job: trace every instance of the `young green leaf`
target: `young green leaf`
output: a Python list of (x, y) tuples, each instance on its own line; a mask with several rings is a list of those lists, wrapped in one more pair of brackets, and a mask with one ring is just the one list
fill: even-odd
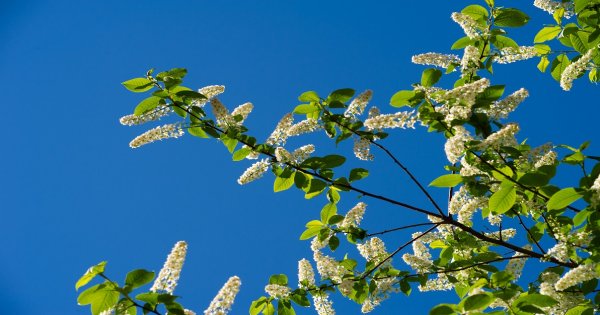
[(547, 26), (549, 27), (544, 27), (536, 34), (534, 39), (534, 43), (540, 43), (551, 40), (555, 38), (560, 34), (561, 30), (560, 26)]
[(512, 208), (516, 201), (516, 189), (514, 183), (507, 180), (501, 183), (499, 190), (492, 194), (489, 200), (489, 207), (492, 212), (496, 214), (502, 214), (506, 212)]
[(294, 179), (296, 172), (294, 172), (288, 177), (276, 177), (274, 183), (274, 187), (273, 185), (274, 192), (278, 192), (283, 191), (288, 189), (294, 185)]
[(351, 182), (362, 179), (368, 176), (369, 175), (369, 171), (365, 169), (361, 168), (355, 168), (350, 171), (349, 180)]
[(151, 111), (158, 106), (162, 99), (159, 97), (153, 96), (151, 96), (143, 100), (135, 107), (134, 111), (134, 115), (138, 116), (148, 112)]
[(146, 78), (133, 78), (135, 79), (128, 80), (124, 82), (122, 82), (122, 85), (127, 89), (132, 92), (144, 92), (150, 90), (153, 86), (153, 82)]
[(433, 180), (429, 185), (429, 186), (438, 187), (453, 187), (461, 183), (462, 181), (462, 176), (459, 174), (445, 174)]
[(485, 309), (487, 307), (494, 301), (494, 297), (489, 294), (483, 293), (475, 294), (468, 297), (460, 303), (465, 311), (472, 311)]
[(529, 21), (530, 17), (521, 11), (517, 9), (513, 8), (504, 8), (497, 10), (500, 12), (495, 16), (494, 22), (496, 26), (505, 27), (519, 27), (525, 25)]
[(572, 187), (568, 187), (570, 188), (565, 188), (559, 191), (552, 195), (552, 196), (548, 201), (547, 206), (548, 210), (555, 210), (562, 209), (568, 206), (579, 199), (583, 197), (583, 196), (579, 191)]
[(96, 265), (89, 268), (88, 269), (80, 279), (76, 282), (75, 287), (76, 290), (90, 282), (94, 277), (103, 272), (104, 272), (105, 266), (107, 262), (103, 261)]
[(132, 271), (128, 273), (126, 277), (125, 284), (129, 286), (133, 289), (137, 288), (146, 284), (150, 282), (154, 279), (154, 272), (149, 271), (141, 269), (137, 269)]
[(441, 71), (437, 69), (430, 68), (425, 70), (424, 70), (421, 77), (421, 85), (425, 87), (430, 87), (434, 85), (434, 84), (438, 82), (442, 75)]

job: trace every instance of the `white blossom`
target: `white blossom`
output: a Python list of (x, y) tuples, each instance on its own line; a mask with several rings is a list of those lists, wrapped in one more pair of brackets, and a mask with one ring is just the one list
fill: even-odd
[(357, 248), (362, 256), (369, 262), (373, 262), (374, 264), (378, 264), (386, 259), (386, 264), (391, 264), (391, 258), (389, 258), (389, 255), (386, 250), (384, 242), (380, 239), (376, 237), (373, 237), (361, 244), (357, 244)]
[(268, 162), (266, 158), (262, 160), (257, 162), (252, 165), (242, 174), (238, 180), (237, 179), (238, 184), (243, 185), (253, 181), (261, 177), (267, 171), (270, 164)]
[(539, 292), (541, 294), (549, 296), (559, 302), (555, 306), (545, 308), (548, 314), (557, 315), (564, 315), (566, 311), (577, 305), (582, 302), (585, 298), (582, 293), (574, 292), (557, 292), (554, 287), (559, 278), (561, 276), (553, 272), (544, 272), (541, 276), (542, 282), (540, 283)]
[(445, 291), (453, 289), (453, 285), (449, 280), (446, 274), (442, 273), (440, 273), (436, 278), (432, 279), (428, 279), (425, 285), (419, 285), (418, 289), (422, 292), (435, 291)]
[(361, 160), (368, 161), (372, 160), (374, 159), (374, 155), (370, 152), (371, 150), (371, 144), (369, 140), (361, 137), (355, 137), (354, 140), (353, 152), (356, 157)]
[(488, 115), (493, 119), (497, 119), (506, 118), (508, 114), (515, 110), (518, 105), (526, 99), (529, 95), (528, 90), (522, 88), (508, 96), (502, 100), (492, 103), (489, 110), (487, 110)]
[(281, 145), (285, 144), (286, 140), (288, 137), (288, 129), (292, 126), (293, 122), (293, 113), (288, 113), (279, 121), (275, 129), (266, 141), (266, 144), (271, 145)]
[(551, 257), (559, 261), (563, 262), (567, 262), (569, 258), (569, 249), (567, 244), (563, 242), (558, 242), (556, 245), (549, 249), (548, 250), (546, 255), (547, 257)]
[(313, 296), (313, 300), (315, 309), (317, 311), (318, 315), (335, 315), (335, 312), (332, 305), (333, 304), (326, 293), (321, 292)]
[(211, 100), (215, 97), (223, 93), (225, 89), (225, 86), (221, 85), (210, 85), (212, 86), (207, 86), (199, 89), (198, 92), (206, 97), (206, 99), (198, 100), (197, 100), (191, 105), (200, 107), (204, 106), (207, 102)]
[(547, 12), (552, 15), (554, 14), (557, 9), (562, 8), (564, 9), (564, 17), (568, 19), (574, 15), (572, 3), (570, 1), (566, 2), (550, 0), (534, 0), (534, 6), (543, 10)]
[(157, 107), (151, 111), (140, 115), (136, 115), (132, 114), (121, 117), (119, 121), (123, 125), (130, 126), (143, 124), (147, 122), (159, 120), (161, 118), (167, 116), (173, 112), (171, 108), (167, 106), (162, 105)]
[(316, 263), (318, 272), (323, 279), (330, 279), (336, 283), (341, 283), (343, 277), (346, 273), (346, 269), (342, 266), (333, 258), (323, 254), (319, 251), (314, 251), (313, 258)]
[(372, 90), (366, 90), (353, 99), (346, 110), (343, 116), (350, 117), (354, 117), (362, 114), (367, 105), (372, 97)]
[(417, 120), (414, 111), (409, 112), (399, 112), (392, 114), (382, 114), (369, 118), (365, 120), (364, 125), (368, 130), (372, 130), (390, 128), (413, 128)]
[(549, 151), (537, 159), (534, 165), (534, 168), (539, 168), (543, 166), (550, 165), (554, 165), (556, 162), (557, 157), (557, 153), (554, 151)]
[(184, 134), (180, 124), (167, 124), (165, 125), (156, 127), (147, 131), (133, 139), (128, 145), (132, 148), (137, 148), (143, 145), (151, 143), (155, 141), (161, 140), (169, 138), (178, 138)]
[(442, 54), (430, 52), (431, 53), (426, 53), (412, 56), (412, 62), (416, 64), (425, 65), (431, 65), (443, 68), (447, 68), (453, 64), (459, 64), (461, 60), (457, 55)]
[(348, 228), (352, 226), (357, 227), (360, 223), (362, 219), (367, 205), (362, 202), (358, 202), (354, 207), (349, 210), (342, 221), (338, 226), (340, 227), (338, 228), (344, 229)]
[(447, 159), (452, 163), (458, 162), (460, 158), (464, 153), (466, 149), (465, 144), (469, 141), (473, 140), (470, 134), (464, 127), (459, 125), (453, 127), (454, 135), (447, 139), (444, 147)]
[(204, 312), (205, 315), (225, 315), (229, 312), (237, 294), (239, 291), (241, 283), (240, 278), (236, 276), (230, 278), (219, 291), (215, 297), (211, 302), (209, 306)]
[(187, 250), (187, 243), (183, 241), (179, 241), (174, 246), (153, 284), (150, 291), (155, 292), (164, 292), (172, 294), (177, 284), (185, 258)]
[(289, 137), (303, 134), (313, 132), (321, 128), (317, 120), (312, 118), (308, 118), (290, 126), (287, 130), (287, 136)]
[(241, 125), (245, 119), (246, 119), (253, 109), (253, 104), (249, 102), (247, 102), (237, 107), (231, 112), (231, 116), (234, 117), (238, 115), (239, 115), (243, 118), (239, 121), (235, 121), (237, 125)]
[(490, 147), (495, 148), (502, 146), (509, 146), (516, 145), (515, 135), (519, 130), (519, 125), (515, 123), (509, 123), (496, 132), (490, 135), (479, 144), (479, 149), (485, 149)]
[[(522, 256), (522, 254), (517, 252), (513, 256), (513, 259), (509, 260), (509, 261), (505, 269), (509, 273), (514, 276), (514, 281), (518, 280), (520, 277), (522, 273), (523, 268), (527, 259), (526, 257), (520, 258), (514, 258), (515, 257)], [(522, 248), (528, 249), (526, 250), (531, 250), (531, 245), (527, 245)]]
[(587, 67), (591, 60), (596, 50), (595, 48), (590, 49), (583, 55), (579, 59), (572, 63), (567, 66), (561, 75), (560, 84), (564, 91), (569, 91), (572, 87), (572, 82), (588, 69)]
[(475, 39), (481, 36), (481, 31), (475, 20), (470, 16), (462, 13), (454, 12), (450, 17), (458, 24), (459, 24), (467, 36), (471, 39)]
[(226, 107), (224, 106), (218, 98), (213, 98), (210, 102), (211, 107), (213, 114), (214, 115), (218, 126), (224, 128), (228, 127), (230, 125), (234, 124), (234, 121)]
[(595, 208), (599, 206), (600, 206), (600, 175), (598, 175), (590, 189), (592, 191), (592, 195), (590, 204), (591, 208)]
[(495, 58), (494, 61), (501, 64), (506, 64), (529, 59), (533, 58), (537, 56), (537, 51), (535, 47), (529, 46), (521, 46), (516, 48), (514, 47), (505, 47), (500, 50), (501, 55)]
[(291, 292), (290, 290), (291, 289), (286, 286), (284, 286), (276, 284), (269, 284), (265, 286), (265, 292), (270, 296), (277, 299), (285, 299), (289, 297)]
[(184, 315), (195, 315), (197, 314), (193, 311), (188, 309), (184, 309)]
[(582, 264), (577, 267), (570, 270), (559, 279), (554, 286), (557, 291), (562, 291), (572, 286), (580, 284), (586, 281), (594, 279), (600, 277), (600, 276), (596, 271), (596, 264), (589, 263), (591, 264)]
[(309, 289), (315, 285), (315, 278), (314, 271), (310, 263), (307, 259), (303, 259), (298, 262), (298, 282), (299, 280), (298, 287), (305, 289)]
[(471, 45), (465, 47), (463, 56), (460, 62), (462, 75), (464, 77), (475, 73), (479, 67), (480, 63), (480, 53), (478, 48)]

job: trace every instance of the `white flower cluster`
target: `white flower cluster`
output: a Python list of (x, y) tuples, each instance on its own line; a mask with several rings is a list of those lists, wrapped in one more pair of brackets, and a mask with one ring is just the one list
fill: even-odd
[(206, 97), (206, 99), (200, 100), (195, 101), (192, 105), (194, 106), (203, 107), (204, 105), (215, 97), (221, 94), (225, 91), (225, 86), (221, 85), (210, 85), (212, 86), (207, 86), (199, 89), (198, 92)]
[(313, 254), (313, 258), (316, 263), (318, 272), (323, 279), (330, 279), (336, 283), (341, 283), (343, 277), (346, 273), (346, 269), (342, 266), (333, 258), (323, 254), (319, 250), (315, 250)]
[(483, 92), (486, 88), (490, 86), (490, 82), (487, 78), (483, 78), (474, 82), (457, 87), (449, 91), (445, 92), (439, 101), (442, 101), (448, 104), (452, 105), (461, 103), (466, 106), (469, 110), (474, 105), (477, 95)]
[(462, 13), (454, 12), (451, 16), (452, 20), (461, 26), (461, 27), (465, 33), (470, 39), (474, 39), (478, 38), (482, 35), (482, 31), (477, 24), (477, 22), (470, 16)]
[[(514, 281), (517, 281), (520, 277), (522, 273), (523, 269), (524, 266), (527, 260), (527, 258), (512, 258), (508, 263), (505, 269), (508, 273), (509, 273), (514, 276)], [(522, 254), (520, 253), (516, 253), (512, 256), (515, 257), (522, 256)], [(523, 247), (528, 250), (532, 249), (530, 245), (527, 245)]]
[(318, 122), (317, 120), (312, 118), (308, 118), (290, 126), (287, 130), (287, 135), (288, 137), (300, 135), (306, 133), (308, 133), (313, 132), (322, 128), (322, 127)]
[(560, 85), (563, 90), (568, 91), (572, 88), (573, 81), (579, 77), (583, 73), (587, 70), (588, 65), (592, 59), (596, 49), (590, 49), (577, 60), (567, 66), (561, 75), (560, 81)]
[(268, 170), (269, 164), (267, 158), (257, 162), (252, 165), (242, 174), (238, 180), (237, 179), (238, 184), (243, 185), (253, 181), (261, 177)]
[(516, 229), (512, 228), (507, 228), (509, 229), (504, 229), (500, 231), (490, 232), (485, 232), (484, 235), (493, 239), (506, 241), (516, 236)]
[(559, 303), (555, 305), (544, 309), (548, 314), (557, 315), (563, 315), (570, 309), (577, 305), (585, 299), (582, 293), (570, 292), (559, 292), (555, 289), (555, 285), (559, 279), (560, 275), (556, 273), (552, 272), (544, 272), (541, 276), (542, 282), (540, 283), (539, 292), (541, 294), (546, 295), (551, 297)]
[[(405, 253), (402, 258), (411, 268), (420, 273), (427, 272), (433, 266), (432, 257), (428, 249), (422, 240), (416, 240), (412, 242), (413, 254)], [(421, 232), (413, 234), (413, 239), (421, 235)]]
[(277, 299), (285, 299), (289, 297), (291, 292), (290, 290), (291, 289), (286, 286), (284, 286), (276, 284), (269, 284), (265, 286), (265, 292), (270, 296)]
[(546, 256), (554, 258), (562, 262), (567, 262), (569, 258), (569, 248), (567, 244), (563, 242), (558, 242), (556, 245), (549, 249), (548, 250)]
[(373, 280), (376, 284), (376, 289), (371, 294), (363, 303), (361, 309), (361, 313), (366, 313), (370, 312), (384, 300), (388, 298), (390, 293), (397, 292), (400, 290), (393, 285), (397, 282), (394, 278), (386, 278), (388, 279)]
[(468, 76), (475, 73), (479, 69), (480, 61), (480, 53), (478, 48), (474, 46), (469, 45), (465, 47), (463, 56), (460, 62), (461, 66), (462, 77)]
[(332, 304), (333, 304), (331, 300), (329, 300), (328, 295), (322, 292), (313, 296), (313, 302), (318, 315), (335, 315), (335, 311), (333, 308)]
[(483, 150), (490, 147), (495, 148), (502, 146), (512, 146), (517, 144), (515, 137), (515, 135), (519, 130), (519, 125), (515, 123), (509, 123), (496, 132), (490, 135), (479, 144), (478, 147)]
[(460, 158), (464, 153), (466, 149), (465, 146), (466, 142), (473, 140), (473, 139), (468, 130), (467, 130), (462, 126), (454, 126), (453, 129), (454, 135), (447, 139), (444, 148), (447, 159), (452, 163), (458, 162)]
[(187, 243), (183, 241), (179, 241), (174, 246), (153, 284), (150, 291), (155, 292), (164, 292), (172, 294), (177, 284), (185, 258), (187, 250)]
[(591, 208), (595, 208), (599, 206), (600, 206), (600, 175), (598, 175), (590, 189), (591, 189), (592, 193), (591, 201), (590, 204)]
[(457, 220), (461, 223), (468, 225), (472, 224), (471, 223), (471, 219), (476, 210), (480, 208), (485, 206), (487, 202), (487, 198), (483, 197), (472, 197), (468, 192), (465, 186), (461, 186), (459, 190), (453, 195), (451, 200), (450, 200), (448, 212), (453, 215), (457, 213), (458, 217)]
[(557, 153), (554, 151), (548, 151), (548, 152), (538, 158), (534, 165), (534, 168), (539, 168), (543, 166), (556, 164), (555, 163), (557, 158)]
[(506, 118), (508, 114), (515, 110), (517, 106), (525, 100), (529, 95), (528, 90), (522, 88), (508, 96), (502, 100), (492, 103), (487, 111), (488, 116), (493, 119), (497, 119)]
[(442, 273), (440, 273), (437, 277), (432, 279), (428, 279), (425, 284), (426, 285), (419, 285), (418, 287), (419, 291), (423, 292), (434, 291), (445, 291), (453, 289), (453, 285), (449, 280), (446, 274)]
[(147, 131), (133, 139), (128, 145), (132, 148), (137, 148), (143, 145), (151, 143), (155, 141), (161, 140), (169, 138), (178, 138), (184, 134), (180, 124), (167, 124), (165, 125), (156, 127)]
[(159, 120), (161, 118), (167, 116), (173, 112), (171, 108), (167, 106), (162, 105), (157, 107), (153, 110), (149, 112), (145, 113), (141, 115), (136, 115), (132, 114), (121, 117), (119, 121), (123, 125), (130, 126), (143, 124), (147, 122)]
[(384, 242), (380, 239), (376, 237), (373, 237), (361, 244), (357, 244), (357, 248), (362, 256), (369, 262), (373, 262), (374, 264), (378, 264), (386, 259), (386, 265), (391, 265), (391, 258), (388, 259), (389, 255), (386, 250)]
[(557, 9), (562, 8), (565, 10), (564, 17), (568, 19), (574, 15), (573, 9), (574, 9), (572, 4), (570, 1), (566, 2), (550, 0), (534, 0), (534, 6), (547, 12), (552, 15), (554, 14)]
[(293, 113), (288, 113), (279, 121), (276, 127), (269, 137), (266, 141), (266, 144), (271, 145), (281, 145), (285, 144), (286, 140), (288, 137), (288, 129), (292, 126), (293, 122)]
[(589, 280), (595, 279), (600, 277), (600, 274), (596, 270), (596, 264), (589, 263), (591, 264), (582, 264), (577, 267), (570, 270), (565, 274), (556, 282), (554, 286), (557, 291), (562, 291), (572, 286), (577, 285)]
[(374, 155), (370, 152), (371, 148), (370, 143), (371, 145), (370, 140), (359, 137), (355, 137), (354, 140), (353, 152), (356, 157), (361, 160), (366, 161), (370, 161), (374, 159)]
[(301, 147), (293, 151), (292, 153), (288, 152), (285, 148), (281, 147), (277, 147), (275, 150), (275, 155), (278, 162), (283, 163), (290, 163), (296, 165), (300, 164), (309, 157), (312, 152), (316, 151), (314, 145), (310, 144)]
[(372, 90), (366, 90), (353, 99), (346, 110), (343, 116), (350, 117), (355, 117), (362, 114), (372, 97)]
[(339, 228), (344, 229), (351, 227), (357, 227), (360, 223), (363, 217), (367, 205), (362, 202), (358, 202), (354, 207), (349, 210), (342, 221), (338, 226)]
[(414, 111), (409, 112), (399, 112), (392, 114), (382, 114), (369, 118), (365, 120), (364, 125), (368, 130), (372, 130), (390, 128), (400, 128), (404, 129), (409, 128), (414, 128), (414, 124), (416, 123), (417, 119)]
[(425, 65), (431, 65), (443, 68), (447, 68), (453, 64), (459, 64), (462, 60), (456, 55), (441, 54), (431, 52), (412, 56), (412, 62), (416, 64)]
[[(217, 125), (222, 128), (226, 128), (232, 126), (240, 126), (243, 122), (249, 115), (253, 108), (253, 104), (249, 102), (240, 105), (233, 110), (231, 114), (229, 112), (226, 107), (222, 104), (218, 98), (213, 98), (210, 102), (212, 110), (217, 122)], [(239, 116), (237, 115), (241, 116), (241, 120), (236, 120), (234, 116)]]
[(518, 48), (512, 47), (506, 47), (501, 49), (500, 52), (501, 55), (495, 58), (494, 61), (498, 63), (503, 64), (513, 63), (518, 61), (525, 60), (533, 58), (537, 56), (537, 51), (535, 47), (529, 46), (519, 46)]
[(472, 176), (482, 175), (486, 173), (485, 172), (481, 170), (475, 165), (470, 164), (464, 156), (460, 159), (461, 170), (460, 168), (460, 175), (465, 177)]
[(215, 297), (211, 302), (209, 306), (204, 312), (205, 315), (224, 315), (228, 313), (233, 303), (241, 285), (241, 281), (239, 277), (234, 276), (229, 279), (219, 291)]
[(197, 314), (193, 311), (188, 309), (184, 309), (184, 315), (195, 315)]
[(315, 285), (315, 280), (314, 271), (310, 263), (307, 259), (303, 259), (298, 262), (298, 286), (301, 288), (306, 290), (309, 289)]

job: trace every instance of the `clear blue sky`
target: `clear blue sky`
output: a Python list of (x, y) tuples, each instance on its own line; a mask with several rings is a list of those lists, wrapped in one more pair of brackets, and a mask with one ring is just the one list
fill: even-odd
[[(326, 94), (336, 88), (374, 89), (374, 103), (389, 113), (388, 97), (419, 79), (423, 67), (410, 64), (410, 55), (431, 51), (446, 52), (462, 30), (449, 19), (450, 13), (461, 9), (467, 1), (377, 1), (377, 6), (363, 1), (21, 1), (4, 1), (0, 13), (0, 59), (4, 120), (1, 125), (3, 148), (0, 158), (0, 314), (88, 314), (89, 309), (77, 306), (74, 282), (88, 266), (108, 259), (108, 274), (120, 281), (128, 270), (139, 268), (158, 270), (174, 242), (186, 239), (190, 251), (177, 292), (185, 306), (201, 312), (230, 275), (240, 275), (243, 284), (232, 314), (246, 314), (250, 301), (261, 295), (270, 273), (287, 273), (295, 283), (297, 260), (312, 256), (307, 242), (297, 241), (306, 221), (316, 218), (325, 200), (305, 202), (301, 194), (293, 190), (278, 194), (271, 193), (272, 177), (241, 187), (235, 181), (249, 163), (233, 163), (220, 143), (188, 137), (131, 150), (127, 142), (145, 129), (120, 127), (117, 118), (130, 112), (141, 97), (122, 88), (120, 82), (143, 74), (148, 68), (188, 67), (187, 85), (196, 88), (215, 83), (228, 86), (222, 100), (229, 108), (250, 100), (256, 106), (247, 123), (259, 138), (266, 137), (278, 119), (297, 104), (296, 97), (307, 89)], [(564, 93), (548, 74), (539, 74), (534, 61), (497, 67), (492, 83), (506, 84), (509, 93), (525, 86), (532, 95), (511, 118), (521, 123), (520, 137), (537, 146), (548, 141), (576, 145), (591, 139), (591, 151), (599, 154), (600, 138), (597, 128), (599, 88), (579, 79), (570, 93)], [(441, 137), (421, 129), (397, 132), (385, 142), (425, 184), (442, 173), (445, 161)], [(425, 207), (425, 201), (383, 155), (379, 153), (374, 164), (351, 163), (371, 169), (372, 175), (359, 186)], [(371, 232), (421, 220), (402, 210), (365, 199), (369, 205), (364, 226)], [(455, 300), (454, 293), (396, 296), (373, 313), (389, 314), (398, 309), (419, 315), (436, 303)], [(515, 33), (520, 45), (530, 44), (537, 26), (551, 22), (551, 17), (529, 5), (524, 9), (532, 15), (531, 26)], [(338, 298), (334, 302), (339, 314), (359, 314), (359, 306)], [(395, 248), (405, 234), (385, 239), (389, 249)], [(340, 208), (347, 211), (357, 200), (349, 194)], [(318, 155), (332, 153), (332, 147), (318, 146)], [(323, 143), (323, 139), (310, 140), (298, 139), (293, 144), (312, 142)], [(521, 5), (522, 1), (496, 1), (503, 5)], [(441, 201), (447, 192), (440, 190), (434, 194)], [(340, 146), (340, 153), (351, 154), (348, 146)], [(565, 179), (562, 185), (576, 184)], [(314, 314), (310, 309), (299, 314)]]

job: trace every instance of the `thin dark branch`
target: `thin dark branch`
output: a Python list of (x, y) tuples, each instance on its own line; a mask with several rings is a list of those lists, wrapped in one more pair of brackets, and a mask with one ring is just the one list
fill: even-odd
[(423, 223), (413, 224), (409, 225), (395, 228), (386, 230), (379, 232), (368, 234), (365, 236), (367, 237), (385, 234), (388, 233), (406, 229), (416, 227), (436, 224), (437, 223), (425, 222), (427, 223)]
[(530, 229), (527, 228), (523, 221), (521, 216), (517, 211), (513, 210), (514, 213), (516, 214), (521, 226), (524, 228), (529, 236), (534, 242), (542, 253), (545, 255), (546, 253), (539, 243), (534, 237), (530, 230)]

